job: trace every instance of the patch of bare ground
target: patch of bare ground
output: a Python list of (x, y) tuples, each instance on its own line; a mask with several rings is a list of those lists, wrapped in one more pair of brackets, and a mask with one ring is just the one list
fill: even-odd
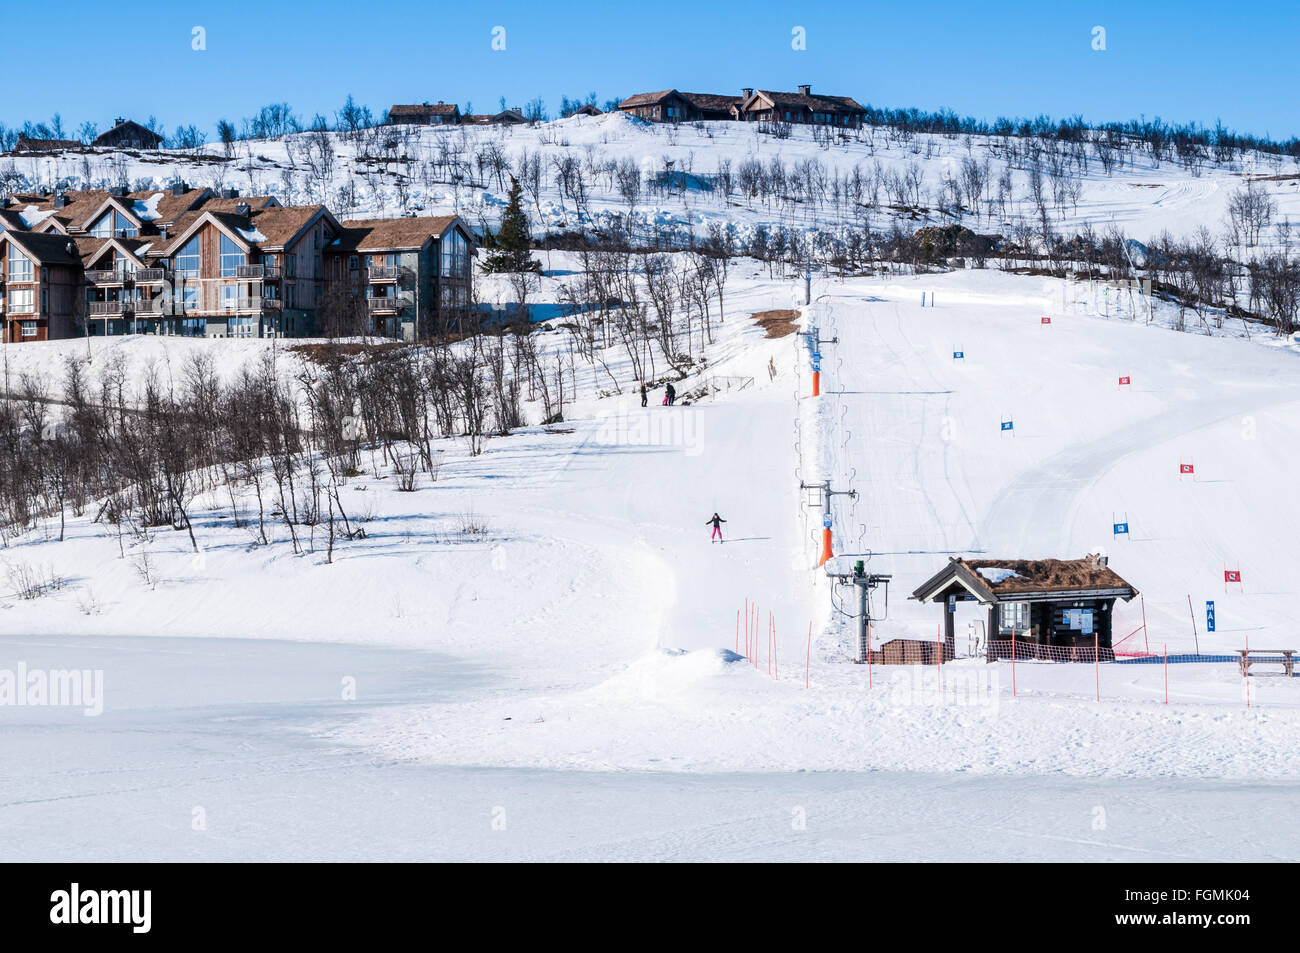
[(798, 311), (786, 309), (782, 310), (778, 309), (759, 312), (752, 315), (752, 319), (765, 330), (765, 336), (769, 338), (778, 338), (787, 336), (797, 331)]

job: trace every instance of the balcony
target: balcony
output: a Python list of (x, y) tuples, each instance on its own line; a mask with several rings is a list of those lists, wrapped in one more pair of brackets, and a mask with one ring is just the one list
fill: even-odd
[(406, 270), (400, 266), (388, 266), (371, 266), (367, 271), (367, 278), (369, 282), (394, 281), (400, 280), (404, 275)]
[(166, 273), (164, 268), (146, 268), (135, 271), (135, 280), (137, 284), (146, 283), (146, 284), (161, 283), (166, 279)]
[(281, 311), (281, 300), (265, 297), (240, 297), (237, 302), (235, 310), (242, 312), (249, 312), (258, 313), (268, 311)]
[(141, 302), (131, 301), (108, 301), (106, 302), (90, 302), (88, 306), (90, 316), (119, 316), (134, 313), (136, 306)]
[(84, 277), (88, 283), (99, 286), (108, 285), (121, 285), (125, 283), (127, 276), (126, 272), (114, 269), (101, 269), (97, 270), (87, 270)]
[(257, 264), (255, 265), (242, 265), (237, 267), (236, 277), (241, 279), (258, 280), (280, 280), (281, 276), (280, 266)]
[(406, 306), (405, 299), (394, 297), (376, 297), (365, 299), (368, 313), (397, 313), (404, 310)]

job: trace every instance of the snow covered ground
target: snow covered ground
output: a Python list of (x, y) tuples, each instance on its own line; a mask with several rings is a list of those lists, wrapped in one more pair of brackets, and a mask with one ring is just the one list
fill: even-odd
[[(1007, 203), (964, 215), (961, 223), (979, 232), (1007, 234), (1015, 221), (1038, 223), (1025, 159), (1009, 160), (1003, 139), (919, 134), (902, 140), (887, 129), (868, 129), (849, 141), (818, 142), (814, 128), (795, 126), (787, 139), (778, 139), (751, 123), (712, 122), (680, 126), (646, 123), (618, 113), (521, 126), (397, 127), (390, 150), (330, 133), (335, 155), (327, 164), (310, 158), (309, 135), (237, 142), (230, 162), (219, 144), (205, 146), (197, 156), (182, 152), (141, 155), (108, 151), (9, 157), (20, 190), (45, 186), (104, 187), (124, 176), (134, 188), (163, 188), (177, 177), (197, 186), (238, 188), (246, 195), (274, 194), (285, 204), (326, 203), (339, 218), (458, 212), (475, 225), (496, 228), (510, 182), (478, 159), (498, 150), (517, 173), (523, 155), (537, 156), (542, 168), (537, 195), (528, 190), (528, 211), (537, 232), (602, 226), (627, 215), (639, 230), (689, 232), (703, 238), (711, 222), (733, 229), (743, 238), (757, 225), (797, 229), (861, 222), (865, 213), (879, 234), (896, 218), (907, 232), (922, 224), (949, 224), (951, 219), (935, 211), (944, 180), (959, 178), (963, 160), (990, 164), (985, 196), (994, 197), (1004, 170), (1011, 176)], [(1185, 239), (1205, 225), (1216, 238), (1222, 234), (1230, 198), (1249, 179), (1276, 203), (1277, 215), (1263, 234), (1263, 245), (1274, 243), (1284, 222), (1300, 219), (1300, 168), (1294, 160), (1250, 153), (1238, 161), (1190, 171), (1173, 162), (1154, 162), (1145, 154), (1107, 174), (1090, 150), (1086, 169), (1063, 167), (1059, 181), (1079, 184), (1077, 194), (1055, 201), (1050, 181), (1046, 186), (1052, 228), (1069, 237), (1089, 225), (1102, 234), (1113, 224), (1128, 236), (1146, 242), (1164, 231)], [(735, 176), (750, 159), (769, 167), (778, 160), (787, 179), (823, 182), (823, 199), (809, 199), (800, 185), (789, 184), (795, 202), (778, 203), (736, 187), (729, 196), (714, 187), (724, 167)], [(918, 189), (907, 204), (923, 206), (927, 212), (897, 209), (887, 187), (870, 185), (854, 200), (844, 191), (835, 200), (829, 183), (849, 181), (855, 170), (867, 182), (902, 176), (915, 165)], [(586, 198), (581, 214), (573, 197), (560, 193), (555, 162), (565, 156), (579, 160)], [(639, 195), (628, 200), (607, 168), (612, 161), (635, 164), (643, 184)], [(666, 195), (653, 194), (646, 184), (664, 176), (688, 186)]]
[[(102, 669), (104, 713), (0, 705), (5, 773), (0, 782), (0, 819), (12, 857), (740, 859), (1296, 859), (1300, 832), (1240, 830), (1244, 809), (1291, 810), (1299, 782), (1300, 681), (1264, 674), (1250, 680), (1250, 708), (1232, 664), (1170, 665), (1168, 706), (1161, 666), (1018, 664), (1013, 698), (1010, 667), (965, 659), (939, 670), (852, 666), (849, 624), (831, 611), (827, 584), (815, 567), (818, 516), (804, 507), (798, 481), (828, 478), (860, 493), (836, 508), (837, 547), (872, 551), (871, 571), (894, 573), (888, 617), (875, 635), (932, 637), (939, 613), (904, 598), (954, 552), (1029, 557), (1109, 551), (1112, 566), (1144, 593), (1151, 650), (1194, 648), (1186, 598), (1219, 603), (1219, 632), (1198, 632), (1201, 651), (1296, 645), (1288, 606), (1297, 597), (1296, 514), (1281, 502), (1297, 453), (1298, 356), (1267, 341), (1182, 333), (1062, 306), (1063, 283), (987, 272), (816, 283), (807, 319), (839, 343), (823, 345), (823, 397), (810, 400), (806, 354), (798, 337), (768, 338), (743, 315), (790, 304), (792, 287), (739, 266), (706, 374), (754, 382), (690, 406), (641, 408), (632, 391), (600, 400), (594, 374), (563, 423), (490, 440), (479, 458), (448, 439), (438, 480), (405, 494), (377, 467), (352, 483), (369, 536), (324, 556), (293, 556), (284, 540), (258, 547), (215, 498), (195, 526), (205, 552), (194, 558), (180, 534), (158, 533), (149, 545), (160, 581), (152, 588), (100, 527), (74, 519), (64, 544), (34, 533), (0, 555), (54, 568), (69, 585), (36, 601), (0, 601), (0, 667)], [(233, 363), (231, 343), (145, 340), (92, 344), (136, 349), (140, 368), (166, 350), (204, 345)], [(32, 367), (54, 367), (72, 343), (11, 348)], [(1241, 565), (1246, 591), (1222, 593), (1222, 562)], [(756, 606), (758, 651), (746, 653), (741, 613)], [(710, 544), (706, 518), (720, 511), (728, 542)], [(1111, 513), (1128, 515), (1131, 539), (1111, 539)], [(1120, 609), (1121, 632), (1141, 624), (1137, 601)], [(1195, 458), (1198, 478), (1178, 480), (1179, 458)], [(463, 532), (468, 513), (488, 532)]]

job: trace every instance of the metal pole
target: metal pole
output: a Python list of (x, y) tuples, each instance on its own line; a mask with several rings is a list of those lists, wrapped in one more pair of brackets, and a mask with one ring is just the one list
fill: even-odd
[(858, 598), (858, 656), (855, 661), (862, 663), (868, 660), (869, 647), (868, 643), (867, 594), (867, 588), (866, 579), (857, 582)]

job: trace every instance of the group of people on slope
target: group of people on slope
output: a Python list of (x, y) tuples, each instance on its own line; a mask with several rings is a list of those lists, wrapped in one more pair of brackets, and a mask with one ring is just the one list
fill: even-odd
[[(665, 394), (661, 402), (662, 406), (671, 406), (675, 405), (676, 397), (676, 389), (670, 381), (665, 387)], [(648, 391), (646, 383), (642, 382), (640, 386), (640, 398), (642, 408), (647, 407), (648, 403)]]

